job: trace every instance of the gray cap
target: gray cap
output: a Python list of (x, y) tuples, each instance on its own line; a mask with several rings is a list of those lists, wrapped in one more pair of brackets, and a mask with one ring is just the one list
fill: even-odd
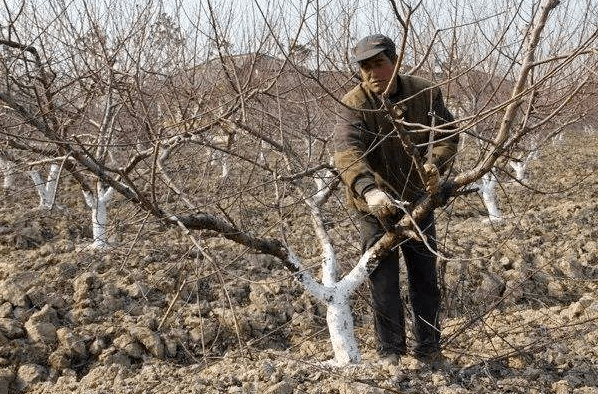
[(372, 57), (385, 50), (390, 49), (392, 53), (396, 52), (396, 47), (394, 42), (388, 37), (381, 34), (366, 36), (360, 40), (353, 49), (353, 55), (352, 62), (357, 62), (365, 60)]

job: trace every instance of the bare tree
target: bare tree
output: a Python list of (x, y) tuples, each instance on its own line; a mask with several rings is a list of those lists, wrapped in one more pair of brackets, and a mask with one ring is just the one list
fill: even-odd
[[(339, 97), (355, 80), (345, 62), (353, 37), (349, 37), (350, 11), (344, 29), (333, 30), (332, 11), (309, 1), (298, 13), (295, 27), (282, 26), (275, 11), (255, 5), (256, 23), (242, 34), (233, 37), (235, 10), (215, 9), (210, 1), (206, 2), (207, 27), (196, 20), (190, 32), (182, 31), (178, 17), (149, 2), (124, 21), (83, 1), (73, 9), (59, 1), (47, 3), (48, 18), (44, 20), (34, 7), (24, 13), (6, 8), (9, 20), (0, 40), (3, 50), (0, 99), (10, 110), (11, 122), (1, 137), (12, 153), (36, 155), (36, 159), (61, 162), (65, 171), (78, 182), (92, 211), (96, 246), (106, 245), (107, 203), (113, 194), (167, 226), (181, 228), (198, 254), (218, 265), (200, 235), (215, 234), (252, 250), (277, 258), (307, 290), (328, 307), (327, 321), (337, 364), (360, 362), (349, 300), (382, 255), (405, 239), (423, 237), (417, 223), (432, 210), (443, 207), (456, 196), (469, 195), (476, 182), (506, 167), (522, 140), (552, 121), (564, 125), (575, 118), (565, 110), (589, 80), (578, 76), (593, 61), (597, 31), (584, 31), (570, 48), (556, 45), (564, 40), (557, 25), (550, 28), (557, 37), (554, 45), (545, 45), (546, 24), (559, 5), (557, 0), (546, 0), (531, 8), (524, 2), (514, 4), (531, 15), (526, 24), (515, 24), (519, 14), (493, 15), (462, 25), (453, 20), (446, 28), (428, 30), (429, 38), (422, 39), (412, 20), (420, 13), (431, 14), (424, 6), (390, 0), (400, 42), (400, 58), (414, 65), (406, 72), (421, 73), (437, 81), (461, 115), (455, 131), (481, 142), (470, 160), (444, 178), (426, 170), (417, 153), (435, 142), (415, 145), (407, 131), (432, 131), (436, 140), (444, 138), (444, 130), (407, 123), (386, 104), (399, 136), (426, 185), (426, 191), (397, 224), (343, 274), (326, 223), (326, 203), (340, 210), (336, 190), (339, 177), (323, 176), (324, 170), (333, 171), (329, 141)], [(226, 153), (228, 177), (214, 180), (213, 152)], [(293, 229), (304, 224), (306, 216), (314, 221), (311, 236), (319, 245), (294, 235)], [(489, 20), (498, 23), (500, 34), (492, 38), (483, 25)], [(474, 37), (480, 40), (461, 53), (461, 43)], [(319, 269), (314, 260), (323, 262), (321, 282), (315, 279)], [(18, 135), (9, 131), (22, 126), (27, 132)], [(29, 31), (21, 18), (32, 18)], [(298, 45), (309, 41), (310, 50)], [(235, 319), (238, 341), (243, 345)], [(51, 44), (55, 35), (64, 38)], [(222, 145), (222, 137), (232, 138)]]

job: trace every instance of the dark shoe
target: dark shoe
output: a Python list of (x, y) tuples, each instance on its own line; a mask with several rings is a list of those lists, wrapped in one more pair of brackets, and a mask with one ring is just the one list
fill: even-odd
[(416, 353), (416, 358), (426, 366), (424, 367), (434, 370), (444, 370), (451, 369), (451, 364), (447, 358), (439, 351), (425, 354), (420, 353), (420, 354)]
[(421, 359), (428, 359), (428, 358), (432, 359), (441, 355), (440, 345), (435, 341), (424, 342), (419, 343), (416, 347), (414, 351), (416, 358)]
[(399, 358), (406, 353), (405, 348), (401, 347), (385, 345), (386, 346), (378, 345), (377, 352), (380, 360), (389, 363), (396, 363), (401, 359)]
[(400, 361), (401, 355), (394, 353), (388, 353), (380, 354), (379, 352), (379, 362), (387, 364), (396, 364)]
[(407, 352), (404, 346), (381, 345), (380, 346), (380, 343), (377, 348), (377, 352), (380, 357), (384, 357), (393, 354), (399, 356), (403, 355)]
[(419, 360), (425, 363), (436, 361), (436, 360), (444, 358), (444, 357), (440, 351), (424, 353), (419, 352), (415, 351), (415, 357)]

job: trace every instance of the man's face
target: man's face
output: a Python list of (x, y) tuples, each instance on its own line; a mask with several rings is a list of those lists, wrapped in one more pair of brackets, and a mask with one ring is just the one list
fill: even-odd
[(360, 62), (359, 61), (362, 80), (367, 83), (368, 83), (373, 92), (377, 94), (383, 93), (391, 79), (395, 66), (395, 62), (388, 58), (384, 52), (382, 52), (374, 56)]

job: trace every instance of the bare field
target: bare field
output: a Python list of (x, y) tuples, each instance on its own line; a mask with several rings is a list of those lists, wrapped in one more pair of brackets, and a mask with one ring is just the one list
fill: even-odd
[[(498, 195), (505, 221), (487, 224), (481, 199), (474, 194), (456, 199), (446, 209), (437, 212), (440, 253), (447, 258), (440, 263), (444, 297), (443, 350), (448, 363), (434, 370), (408, 355), (399, 360), (379, 360), (375, 353), (367, 287), (361, 288), (354, 300), (356, 331), (364, 359), (361, 365), (337, 369), (324, 364), (333, 356), (325, 323), (325, 308), (312, 299), (275, 258), (256, 254), (207, 232), (191, 234), (210, 252), (209, 258), (199, 254), (184, 231), (158, 223), (118, 197), (109, 207), (110, 250), (91, 250), (91, 219), (78, 188), (67, 179), (61, 180), (57, 205), (51, 212), (36, 211), (37, 197), (28, 178), (19, 179), (19, 192), (6, 194), (0, 202), (0, 393), (410, 393), (598, 393), (598, 137), (568, 133), (562, 144), (543, 146), (538, 159), (529, 164), (528, 187), (504, 180)], [(346, 211), (342, 209), (343, 193), (339, 190), (326, 206), (325, 215), (343, 267), (347, 269), (358, 260), (357, 233)], [(291, 200), (285, 210), (289, 243), (302, 246), (299, 254), (316, 273), (319, 268), (319, 249), (304, 207)], [(278, 216), (267, 203), (268, 191), (255, 187), (243, 205), (242, 226), (276, 236)], [(213, 168), (200, 174), (189, 174), (189, 191), (218, 192), (243, 181), (234, 171), (226, 180)], [(242, 197), (233, 193), (217, 201), (224, 205)], [(216, 203), (208, 198), (206, 203), (217, 212)]]

